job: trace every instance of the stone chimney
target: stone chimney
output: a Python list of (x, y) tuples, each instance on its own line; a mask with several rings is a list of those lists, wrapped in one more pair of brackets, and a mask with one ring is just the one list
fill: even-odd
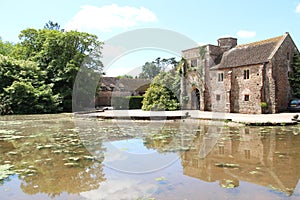
[(218, 41), (218, 46), (224, 51), (226, 51), (237, 46), (237, 38), (227, 37), (223, 38), (220, 38), (216, 41)]

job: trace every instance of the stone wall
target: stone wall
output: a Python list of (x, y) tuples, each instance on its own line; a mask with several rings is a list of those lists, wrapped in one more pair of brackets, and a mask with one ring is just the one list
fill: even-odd
[[(231, 68), (221, 70), (217, 70), (211, 71), (211, 102), (213, 106), (211, 110), (218, 112), (226, 112), (249, 113), (261, 113), (262, 89), (263, 84), (262, 79), (262, 73), (263, 65), (252, 65), (250, 66)], [(249, 69), (249, 79), (244, 79), (244, 71)], [(223, 73), (223, 81), (218, 81), (218, 74)], [(248, 95), (249, 99), (245, 99), (245, 95)]]
[[(261, 107), (262, 98), (263, 78), (263, 73), (262, 75), (263, 69), (263, 65), (250, 65), (252, 66), (239, 67), (231, 69), (232, 71), (232, 79), (231, 98), (232, 108), (233, 108), (232, 112), (245, 113), (249, 113), (258, 114), (262, 112)], [(244, 79), (244, 71), (246, 71), (249, 70), (249, 79)], [(249, 95), (249, 99), (248, 102), (245, 98), (246, 95)]]
[[(200, 58), (200, 49), (199, 47), (186, 50), (182, 52), (183, 57), (185, 58), (188, 64), (188, 69), (187, 82), (186, 86), (189, 99), (187, 106), (190, 109), (195, 109), (195, 106), (193, 104), (193, 96), (192, 94), (197, 88), (200, 92), (200, 103), (199, 108), (203, 111), (212, 111), (211, 94), (211, 86), (210, 67), (214, 66), (220, 62), (220, 55), (224, 52), (218, 46), (212, 45), (206, 45), (201, 47), (205, 49), (205, 54), (203, 58)], [(197, 66), (192, 66), (192, 60), (197, 60)], [(201, 70), (199, 74), (199, 66)], [(202, 78), (200, 76), (202, 72)]]
[(287, 109), (287, 105), (289, 101), (292, 97), (291, 90), (288, 78), (289, 72), (291, 69), (292, 62), (294, 53), (295, 53), (295, 47), (293, 42), (290, 36), (287, 36), (282, 44), (278, 50), (275, 54), (271, 61), (273, 68), (273, 76), (272, 78), (277, 81), (275, 81), (275, 100), (276, 104), (274, 106), (274, 112), (281, 112), (286, 110)]

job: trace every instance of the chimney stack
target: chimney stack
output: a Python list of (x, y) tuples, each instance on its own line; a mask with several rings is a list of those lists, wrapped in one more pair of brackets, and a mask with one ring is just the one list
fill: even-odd
[(222, 50), (225, 51), (226, 51), (237, 46), (237, 38), (227, 37), (223, 37), (225, 38), (220, 38), (216, 41), (218, 41), (218, 46), (221, 47)]

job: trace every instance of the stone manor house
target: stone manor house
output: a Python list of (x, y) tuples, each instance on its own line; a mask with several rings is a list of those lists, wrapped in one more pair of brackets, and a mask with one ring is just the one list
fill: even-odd
[[(288, 78), (292, 68), (293, 55), (299, 52), (289, 33), (283, 35), (268, 39), (247, 44), (237, 45), (237, 39), (230, 37), (218, 39), (218, 46), (210, 44), (182, 51), (182, 57), (187, 61), (181, 70), (186, 71), (185, 80), (181, 82), (181, 87), (186, 89), (187, 109), (199, 109), (203, 111), (231, 112), (238, 113), (251, 113), (255, 114), (264, 113), (276, 113), (285, 111), (287, 107), (288, 101), (292, 98), (292, 94)], [(266, 104), (264, 108), (260, 105)]]

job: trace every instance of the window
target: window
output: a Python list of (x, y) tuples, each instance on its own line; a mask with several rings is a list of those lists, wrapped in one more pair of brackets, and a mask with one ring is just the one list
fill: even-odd
[(249, 79), (250, 75), (250, 73), (249, 69), (245, 70), (244, 71), (244, 79)]
[(287, 59), (289, 62), (290, 59), (290, 55), (288, 51), (287, 53)]
[(250, 150), (244, 150), (245, 156), (246, 159), (250, 159), (251, 158), (250, 154)]
[(244, 101), (249, 101), (249, 95), (244, 95)]
[(221, 100), (221, 95), (216, 95), (216, 100), (219, 101)]
[(197, 67), (197, 59), (193, 59), (192, 61), (191, 59), (191, 66), (193, 67)]
[(224, 76), (224, 74), (222, 73), (218, 73), (218, 82), (223, 82)]
[(107, 91), (107, 88), (105, 86), (101, 86), (100, 92), (101, 91)]
[(225, 146), (218, 146), (219, 153), (220, 155), (224, 155), (225, 152), (224, 147)]
[(250, 134), (250, 131), (247, 127), (245, 130), (245, 134)]

